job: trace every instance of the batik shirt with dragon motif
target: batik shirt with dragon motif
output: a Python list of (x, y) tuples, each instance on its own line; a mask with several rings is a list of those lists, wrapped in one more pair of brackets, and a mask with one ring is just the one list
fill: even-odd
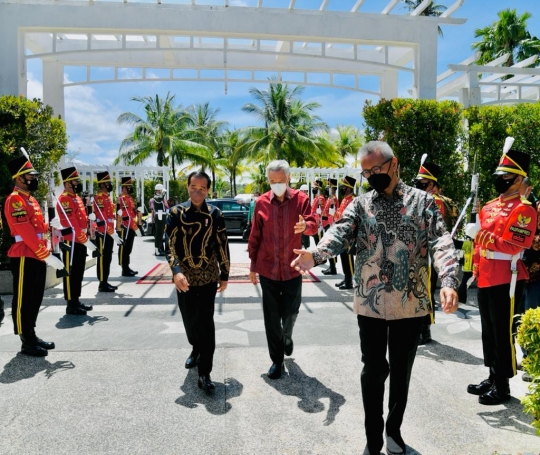
[(430, 300), (429, 257), (430, 251), (443, 288), (448, 287), (458, 290), (458, 261), (451, 237), (432, 195), (404, 184), (400, 181), (390, 197), (371, 191), (355, 198), (349, 205), (342, 216), (328, 231), (313, 252), (315, 263), (337, 255), (356, 243), (354, 310), (359, 315), (389, 320), (421, 317), (433, 311)]

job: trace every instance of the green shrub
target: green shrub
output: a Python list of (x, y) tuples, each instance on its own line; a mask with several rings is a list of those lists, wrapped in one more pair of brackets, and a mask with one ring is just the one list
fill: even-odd
[(522, 363), (522, 368), (534, 379), (529, 386), (530, 394), (521, 400), (524, 407), (524, 412), (533, 416), (534, 420), (532, 424), (537, 430), (537, 434), (540, 435), (540, 308), (536, 308), (527, 310), (522, 317), (517, 336), (517, 340), (520, 346), (526, 350), (527, 354)]

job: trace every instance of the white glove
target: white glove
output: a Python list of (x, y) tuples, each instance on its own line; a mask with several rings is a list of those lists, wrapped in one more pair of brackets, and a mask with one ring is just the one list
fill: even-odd
[(466, 235), (472, 239), (475, 239), (476, 235), (480, 229), (480, 225), (478, 221), (474, 222), (476, 223), (468, 223), (466, 226), (465, 231)]
[(83, 244), (86, 246), (88, 250), (92, 252), (98, 249), (97, 248), (90, 240), (88, 240)]
[(52, 254), (43, 260), (52, 267), (57, 270), (61, 270), (64, 269), (64, 265), (62, 261), (53, 255)]
[(121, 245), (123, 244), (123, 240), (119, 237), (117, 233), (113, 233), (111, 236), (111, 237), (115, 242), (117, 245)]
[(160, 220), (161, 221), (163, 216), (163, 212), (162, 210), (158, 210), (157, 214), (158, 218), (158, 220)]
[(138, 237), (142, 237), (142, 234), (140, 229), (139, 228), (135, 230), (136, 234)]
[(96, 216), (95, 213), (92, 213), (88, 215), (88, 219), (92, 221), (95, 221), (96, 220)]
[(142, 207), (138, 207), (138, 212), (144, 213), (144, 207), (140, 206)]
[(120, 208), (117, 212), (117, 215), (121, 216), (122, 215), (122, 211)]
[(62, 226), (58, 217), (54, 217), (54, 218), (50, 220), (49, 225), (56, 229), (61, 230), (66, 228)]

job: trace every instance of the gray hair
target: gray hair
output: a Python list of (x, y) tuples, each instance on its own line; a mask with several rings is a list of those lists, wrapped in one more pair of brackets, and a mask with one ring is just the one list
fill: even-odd
[(269, 176), (269, 173), (273, 171), (278, 171), (276, 172), (283, 171), (287, 177), (290, 173), (290, 168), (289, 163), (285, 160), (274, 160), (269, 163), (266, 169), (266, 175)]
[(387, 160), (395, 157), (392, 148), (386, 142), (380, 141), (371, 141), (363, 145), (359, 150), (359, 160), (361, 160), (367, 156), (376, 153), (380, 153), (386, 161)]

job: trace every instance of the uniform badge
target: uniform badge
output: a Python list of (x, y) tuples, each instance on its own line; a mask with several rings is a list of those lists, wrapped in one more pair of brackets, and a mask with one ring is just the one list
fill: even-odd
[(519, 227), (524, 228), (528, 226), (531, 222), (532, 218), (530, 217), (525, 217), (521, 214), (519, 214), (518, 217), (517, 223)]
[(12, 207), (16, 210), (20, 210), (22, 207), (23, 203), (20, 201), (14, 201), (16, 202), (12, 202)]
[(508, 207), (512, 207), (514, 204), (513, 203), (509, 203), (508, 206)]

